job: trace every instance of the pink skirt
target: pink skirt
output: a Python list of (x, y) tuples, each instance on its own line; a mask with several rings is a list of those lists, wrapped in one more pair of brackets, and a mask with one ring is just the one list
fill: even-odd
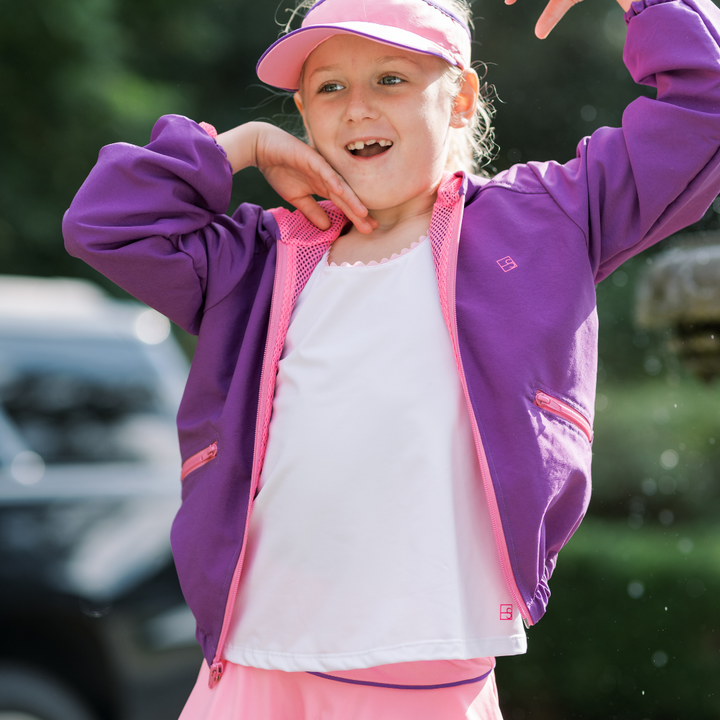
[(222, 679), (212, 691), (208, 687), (209, 668), (204, 662), (197, 681), (179, 720), (502, 720), (493, 670), (494, 658), (472, 660), (450, 660), (401, 663), (358, 670), (324, 673), (286, 672), (246, 667), (226, 662)]

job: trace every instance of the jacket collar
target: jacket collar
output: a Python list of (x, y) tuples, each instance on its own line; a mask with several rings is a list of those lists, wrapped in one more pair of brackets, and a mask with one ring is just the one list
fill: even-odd
[[(331, 226), (326, 230), (322, 230), (314, 225), (298, 210), (291, 212), (280, 208), (272, 211), (278, 223), (280, 230), (280, 241), (289, 245), (309, 247), (321, 245), (328, 246), (337, 239), (344, 229), (350, 222), (341, 210), (332, 201), (321, 201), (320, 204), (327, 214), (331, 222)], [(452, 207), (466, 195), (469, 185), (469, 178), (464, 172), (460, 171), (455, 173), (445, 172), (438, 188), (433, 214), (440, 207)], [(456, 178), (462, 178), (462, 182), (458, 188)]]

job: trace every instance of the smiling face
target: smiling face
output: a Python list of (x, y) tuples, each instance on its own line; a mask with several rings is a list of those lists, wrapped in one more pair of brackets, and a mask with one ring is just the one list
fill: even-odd
[(407, 51), (349, 34), (339, 34), (330, 38), (317, 47), (305, 61), (301, 90), (295, 97), (312, 145), (348, 183), (369, 210), (387, 210), (431, 202), (445, 167), (450, 129), (464, 122), (453, 114), (454, 102), (446, 76), (448, 65), (439, 58)]

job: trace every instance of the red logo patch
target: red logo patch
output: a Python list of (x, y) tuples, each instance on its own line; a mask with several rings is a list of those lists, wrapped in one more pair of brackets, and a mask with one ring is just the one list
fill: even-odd
[(518, 267), (517, 265), (510, 256), (507, 256), (497, 261), (497, 263), (503, 271), (503, 272), (507, 272)]
[(513, 604), (500, 604), (500, 620), (513, 620)]

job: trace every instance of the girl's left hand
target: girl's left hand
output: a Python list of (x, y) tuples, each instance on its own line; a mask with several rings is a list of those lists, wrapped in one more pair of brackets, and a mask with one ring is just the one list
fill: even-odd
[[(550, 0), (545, 8), (538, 21), (535, 28), (535, 33), (538, 38), (545, 39), (570, 8), (582, 0)], [(619, 4), (626, 13), (629, 10), (632, 0), (617, 0)], [(505, 4), (509, 5), (514, 4), (517, 0), (505, 0)]]
[(234, 173), (250, 166), (258, 167), (274, 190), (285, 200), (292, 204), (320, 229), (328, 229), (331, 224), (327, 214), (313, 196), (317, 195), (329, 199), (342, 211), (361, 233), (369, 234), (377, 227), (377, 223), (347, 183), (315, 149), (276, 126), (262, 122), (249, 122), (217, 135), (216, 142), (223, 148)]

